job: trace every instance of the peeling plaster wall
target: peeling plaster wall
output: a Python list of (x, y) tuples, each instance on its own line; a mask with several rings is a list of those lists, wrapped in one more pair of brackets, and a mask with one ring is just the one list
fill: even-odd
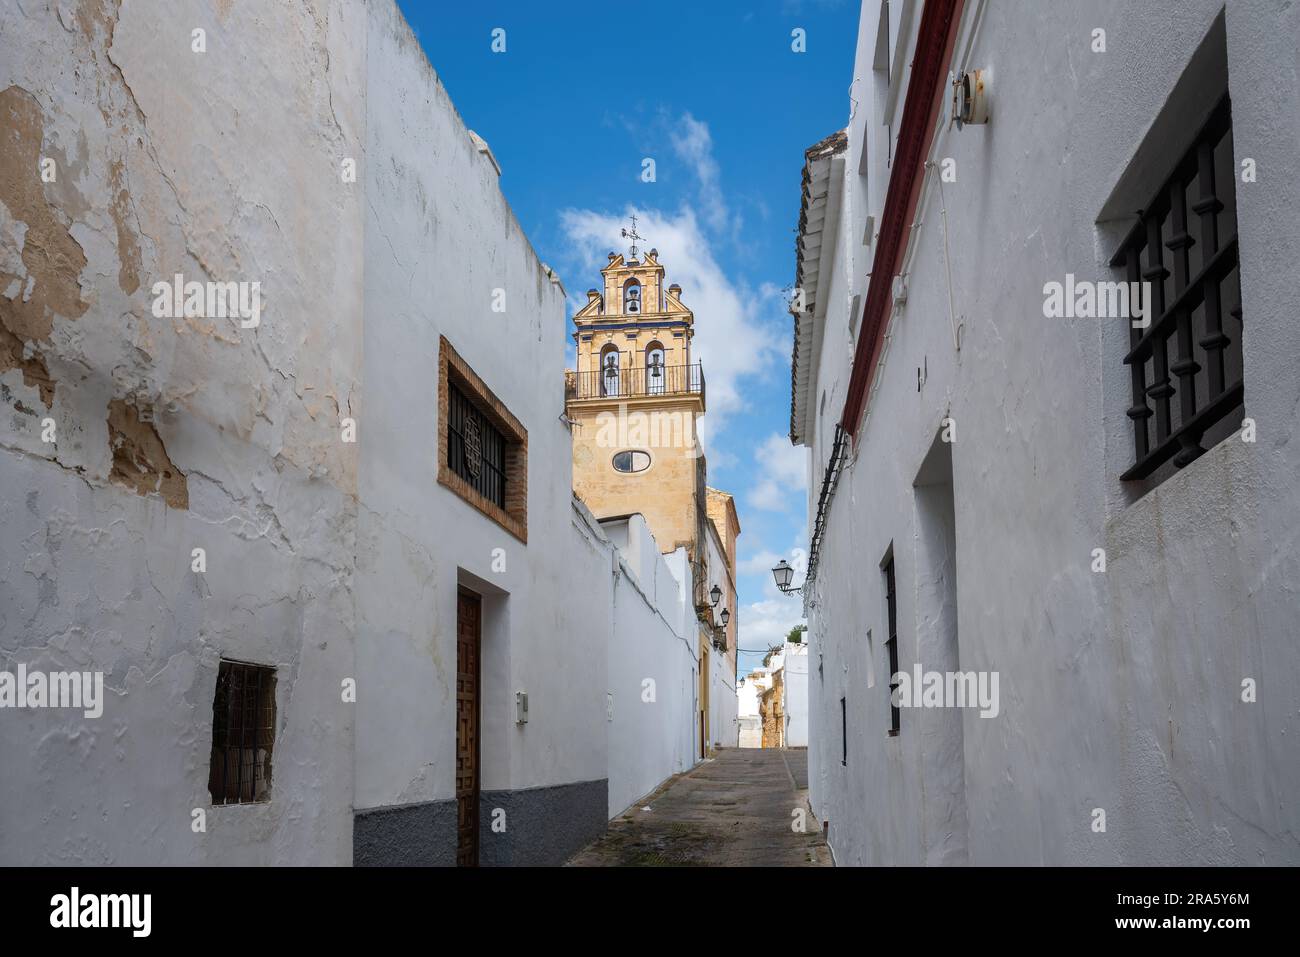
[[(0, 775), (0, 863), (351, 864), (354, 811), (449, 800), (454, 794), (456, 587), (464, 583), (484, 593), (483, 787), (532, 820), (497, 857), (520, 860), (564, 853), (590, 836), (590, 814), (558, 826), (527, 797), (572, 784), (603, 810), (607, 769), (604, 700), (607, 637), (573, 596), (609, 569), (573, 525), (570, 436), (563, 422), (564, 293), (536, 257), (453, 106), (392, 0), (305, 0), (289, 3), (16, 0), (0, 9), (0, 430), (0, 668), (103, 669), (109, 694), (101, 719), (55, 710), (0, 711), (0, 765), (25, 771)], [(437, 482), (437, 344), (443, 334), (529, 430), (528, 547)], [(207, 784), (215, 681), (221, 657), (275, 665), (277, 715), (270, 802), (212, 809)], [(185, 280), (261, 282), (262, 322), (154, 316), (154, 282)], [(454, 818), (431, 812), (421, 846), (437, 857), (455, 844)], [(530, 723), (514, 723), (515, 691), (531, 694)], [(56, 159), (57, 181), (39, 181), (40, 157)], [(207, 833), (191, 832), (191, 809), (207, 809)], [(192, 28), (206, 29), (207, 53), (191, 52)], [(192, 548), (206, 549), (206, 573), (191, 572)], [(494, 288), (506, 289), (506, 313), (490, 311)], [(356, 678), (357, 703), (342, 702), (341, 683)], [(343, 441), (342, 418), (355, 419), (357, 442)], [(43, 442), (44, 418), (53, 419), (57, 441)], [(341, 173), (355, 159), (356, 183)]]
[[(362, 60), (348, 36), (361, 26), (360, 8), (345, 2), (239, 5), (177, 0), (160, 23), (158, 5), (144, 0), (71, 2), (23, 0), (0, 8), (0, 401), (0, 667), (103, 670), (108, 700), (99, 720), (68, 710), (5, 710), (0, 723), (0, 861), (9, 864), (244, 864), (345, 863), (350, 860), (353, 711), (340, 701), (340, 680), (352, 674), (352, 559), (356, 520), (357, 447), (339, 442), (339, 409), (349, 409), (360, 383), (362, 238), (360, 191), (341, 187), (337, 164), (363, 125)], [(213, 694), (220, 657), (275, 665), (278, 675), (271, 803), (212, 809), (207, 789)], [(261, 327), (243, 330), (236, 319), (156, 318), (152, 284), (180, 272), (187, 279), (262, 282)], [(190, 51), (191, 26), (207, 29), (207, 53)], [(36, 157), (55, 159), (57, 180), (43, 184)], [(193, 808), (207, 808), (207, 833), (191, 831)], [(206, 573), (190, 571), (194, 548), (206, 550)], [(54, 420), (55, 442), (41, 441), (45, 418)]]
[[(1000, 672), (1001, 715), (963, 714), (964, 787), (970, 864), (1294, 864), (1300, 861), (1300, 726), (1294, 692), (1300, 673), (1295, 617), (1300, 601), (1300, 475), (1297, 281), (1291, 255), (1300, 243), (1300, 222), (1280, 212), (1300, 205), (1299, 8), (1272, 0), (1233, 0), (1225, 9), (1235, 155), (1257, 160), (1260, 181), (1236, 186), (1242, 257), (1246, 411), (1259, 424), (1257, 445), (1230, 438), (1153, 491), (1131, 503), (1118, 477), (1132, 459), (1125, 329), (1118, 322), (1043, 319), (1043, 282), (1079, 278), (1112, 279), (1105, 263), (1119, 237), (1097, 219), (1120, 176), (1223, 4), (1207, 0), (1179, 5), (1093, 1), (1066, 5), (988, 3), (967, 67), (992, 69), (990, 125), (941, 133), (936, 155), (957, 159), (958, 180), (945, 186), (955, 308), (966, 324), (960, 354), (952, 348), (937, 193), (920, 212), (908, 301), (892, 324), (889, 348), (855, 458), (839, 482), (810, 606), (811, 796), (840, 864), (919, 864), (935, 858), (954, 837), (935, 823), (961, 799), (927, 747), (943, 715), (904, 709), (901, 736), (890, 739), (884, 587), (878, 565), (892, 544), (896, 560), (900, 665), (918, 661), (916, 608), (927, 587), (914, 481), (946, 414), (958, 422), (953, 450), (959, 667)], [(851, 123), (840, 246), (852, 251), (836, 263), (816, 389), (829, 395), (812, 456), (814, 482), (820, 479), (848, 382), (849, 302), (865, 290), (872, 249), (860, 245), (867, 213), (879, 216), (886, 182), (884, 131), (862, 108)], [(855, 100), (871, 105), (876, 6), (865, 3)], [(848, 706), (848, 763), (841, 766), (840, 697)], [(1092, 28), (1107, 29), (1107, 54), (1087, 49)], [(1108, 554), (1106, 574), (1090, 571), (1092, 548)], [(1258, 682), (1258, 703), (1242, 703), (1241, 682)], [(1093, 807), (1107, 811), (1106, 833), (1091, 831)], [(871, 160), (867, 178), (857, 173), (864, 137)], [(916, 20), (895, 54), (907, 63)], [(918, 393), (917, 366), (929, 373)]]

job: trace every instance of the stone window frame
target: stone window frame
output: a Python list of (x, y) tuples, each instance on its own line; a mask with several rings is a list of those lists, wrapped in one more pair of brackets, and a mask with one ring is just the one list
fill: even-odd
[[(527, 461), (528, 443), (527, 430), (460, 355), (445, 336), (440, 336), (438, 391), (438, 482), (527, 545)], [(450, 468), (448, 431), (450, 386), (453, 382), (463, 395), (505, 437), (505, 507), (498, 506)]]

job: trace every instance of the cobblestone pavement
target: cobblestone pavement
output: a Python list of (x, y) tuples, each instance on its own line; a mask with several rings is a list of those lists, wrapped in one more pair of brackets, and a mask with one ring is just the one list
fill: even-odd
[[(821, 826), (807, 805), (807, 752), (803, 749), (726, 749), (687, 772), (674, 777), (609, 824), (608, 832), (569, 861), (569, 866), (831, 866), (831, 858), (821, 834)], [(793, 830), (795, 808), (804, 811), (805, 833)]]

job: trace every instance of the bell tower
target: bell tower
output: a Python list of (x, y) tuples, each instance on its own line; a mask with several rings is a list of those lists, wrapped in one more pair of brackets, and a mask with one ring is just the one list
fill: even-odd
[(697, 420), (705, 411), (705, 381), (700, 363), (692, 358), (693, 314), (683, 303), (680, 285), (665, 286), (665, 270), (654, 248), (639, 256), (634, 219), (632, 230), (623, 233), (634, 242), (627, 256), (610, 252), (600, 288), (587, 291), (588, 302), (575, 314), (576, 369), (566, 373), (566, 414), (573, 424), (573, 489), (598, 518), (641, 512), (664, 553), (686, 545), (694, 558), (702, 537), (699, 516), (706, 510), (705, 467), (696, 431)]
[[(653, 247), (640, 256), (635, 218), (622, 235), (633, 242), (627, 256), (610, 252), (600, 288), (588, 290), (587, 301), (575, 315), (576, 369), (566, 372), (566, 415), (572, 424), (573, 490), (599, 520), (641, 513), (663, 554), (684, 550), (688, 567), (684, 570), (698, 629), (698, 735), (702, 755), (724, 729), (709, 730), (710, 690), (721, 674), (736, 675), (736, 622), (735, 541), (740, 529), (732, 496), (707, 486), (706, 464), (696, 425), (706, 408), (705, 380), (701, 364), (693, 356), (694, 316), (677, 284), (665, 285), (665, 269)], [(710, 646), (722, 654), (710, 657)]]

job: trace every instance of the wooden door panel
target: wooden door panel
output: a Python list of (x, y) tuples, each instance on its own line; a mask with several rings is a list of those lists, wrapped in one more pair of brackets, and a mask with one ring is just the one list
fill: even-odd
[(480, 774), (479, 767), (480, 741), (481, 599), (472, 593), (461, 591), (458, 595), (457, 631), (456, 792), (458, 807), (458, 832), (457, 865), (462, 866), (477, 866), (478, 860)]

